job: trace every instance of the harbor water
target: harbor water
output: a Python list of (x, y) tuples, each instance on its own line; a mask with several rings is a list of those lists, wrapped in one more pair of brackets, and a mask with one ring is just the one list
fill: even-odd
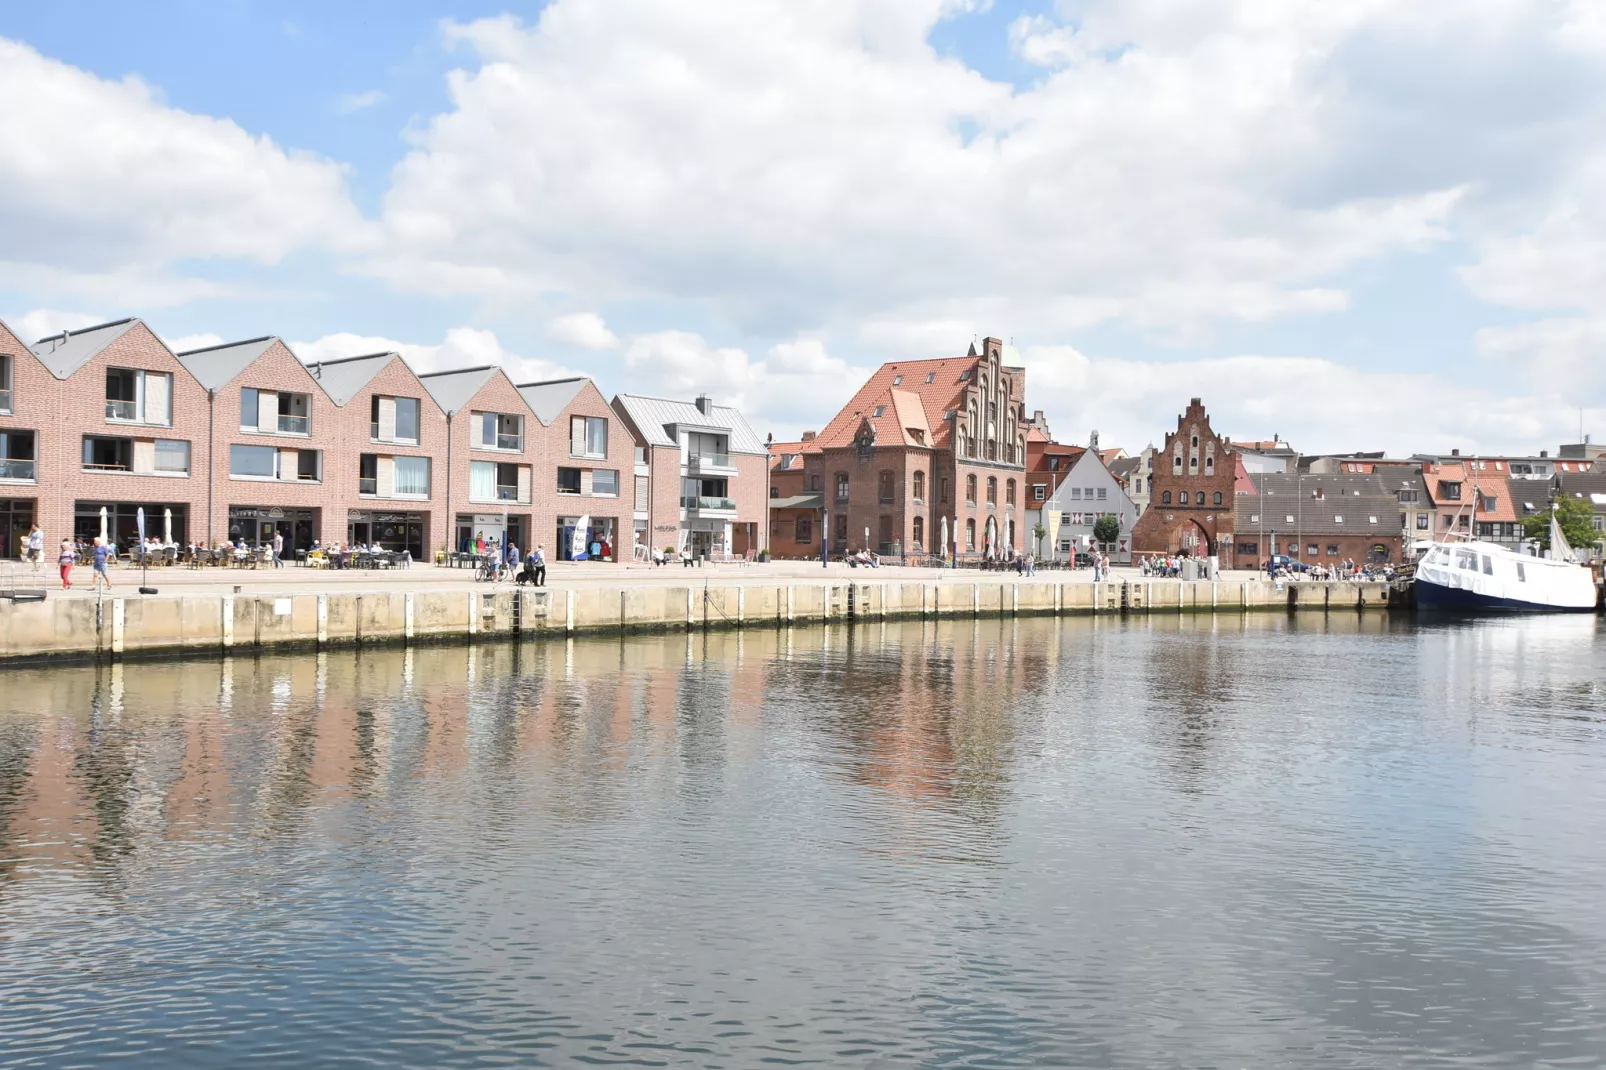
[(0, 1065), (11, 1067), (432, 1067), (615, 1065), (707, 1067), (1606, 1067), (1606, 626), (1597, 616), (1433, 622), (1351, 613), (916, 622), (21, 669), (0, 673)]

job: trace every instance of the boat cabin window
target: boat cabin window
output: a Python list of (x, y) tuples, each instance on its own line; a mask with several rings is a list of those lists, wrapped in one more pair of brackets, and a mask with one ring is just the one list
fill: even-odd
[(1482, 570), (1484, 574), (1489, 575), (1493, 574), (1492, 562), (1490, 556), (1482, 555)]
[(1520, 582), (1525, 582), (1525, 571), (1523, 563), (1517, 562), (1516, 567), (1517, 577)]
[(1465, 570), (1477, 571), (1477, 554), (1471, 551), (1465, 550), (1458, 550), (1456, 553), (1456, 563), (1458, 568)]

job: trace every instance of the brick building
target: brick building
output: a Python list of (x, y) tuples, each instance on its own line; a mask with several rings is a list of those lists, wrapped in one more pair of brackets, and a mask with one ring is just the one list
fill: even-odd
[(633, 436), (589, 378), (575, 378), (519, 384), (517, 389), (536, 418), (530, 429), (543, 462), (534, 481), (532, 509), (535, 527), (534, 541), (547, 547), (548, 561), (598, 559), (616, 562), (630, 560), (632, 554), (633, 500), (627, 480), (632, 478), (636, 451)]
[(1224, 533), (1221, 551), (1224, 567), (1259, 568), (1270, 554), (1284, 554), (1312, 565), (1334, 565), (1346, 560), (1363, 564), (1401, 562), (1404, 550), (1396, 491), (1385, 474), (1343, 474), (1253, 473), (1248, 476), (1248, 493), (1235, 494), (1232, 546)]
[(833, 554), (868, 547), (884, 554), (934, 554), (955, 549), (960, 555), (1003, 555), (1025, 546), (1026, 413), (1024, 369), (1005, 365), (1005, 345), (990, 337), (961, 357), (884, 364), (804, 450), (805, 491), (824, 495), (822, 511), (830, 530), (814, 535), (811, 552), (793, 536), (794, 556), (812, 556), (820, 551), (819, 538), (827, 538)]
[(637, 545), (690, 550), (694, 556), (755, 555), (769, 544), (770, 454), (738, 409), (714, 404), (706, 395), (689, 402), (626, 394), (616, 395), (612, 406), (632, 434), (637, 452), (634, 522)]
[(1199, 398), (1192, 398), (1186, 411), (1178, 416), (1176, 431), (1167, 433), (1163, 447), (1156, 450), (1148, 484), (1149, 506), (1139, 519), (1133, 533), (1133, 552), (1206, 556), (1222, 554), (1226, 566), (1234, 528), (1234, 498), (1238, 459), (1229, 443), (1212, 430), (1208, 413)]
[(784, 559), (804, 559), (818, 557), (820, 550), (817, 528), (822, 521), (824, 500), (823, 493), (808, 490), (805, 453), (815, 441), (817, 433), (806, 430), (799, 441), (767, 443), (770, 455), (769, 548), (774, 557)]

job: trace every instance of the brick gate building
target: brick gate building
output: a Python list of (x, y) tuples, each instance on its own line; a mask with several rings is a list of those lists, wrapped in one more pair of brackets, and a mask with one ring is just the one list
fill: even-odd
[(1234, 525), (1234, 496), (1237, 460), (1229, 442), (1213, 431), (1207, 411), (1199, 398), (1192, 398), (1186, 411), (1178, 417), (1176, 430), (1167, 434), (1163, 449), (1156, 449), (1149, 484), (1150, 503), (1133, 530), (1133, 552), (1140, 555), (1150, 553), (1202, 556), (1229, 555)]

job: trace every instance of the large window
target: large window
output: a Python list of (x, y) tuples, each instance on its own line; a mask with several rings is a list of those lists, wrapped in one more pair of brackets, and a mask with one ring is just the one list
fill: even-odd
[(470, 498), (477, 501), (495, 501), (497, 494), (497, 463), (475, 461), (470, 463)]
[(96, 436), (84, 436), (82, 451), (82, 465), (85, 470), (96, 471), (133, 471), (133, 444), (131, 439)]
[(1012, 478), (1006, 481), (1006, 505), (1012, 505), (1016, 504), (1016, 480)]
[(188, 475), (190, 467), (190, 442), (183, 440), (172, 440), (156, 439), (154, 445), (154, 471), (162, 473)]
[[(395, 440), (399, 442), (419, 442), (420, 432), (421, 401), (415, 398), (395, 398), (396, 422)], [(427, 459), (413, 459), (424, 462), (426, 491), (427, 493)]]
[(366, 494), (371, 495), (377, 493), (378, 473), (378, 456), (374, 454), (361, 454), (359, 458), (359, 494)]
[(430, 492), (430, 459), (426, 457), (415, 457), (399, 456), (394, 458), (395, 486), (395, 493), (399, 496), (427, 497)]
[(596, 496), (619, 496), (619, 470), (613, 470), (597, 469), (592, 472), (592, 493)]
[(557, 472), (557, 493), (562, 494), (581, 494), (581, 470), (577, 468), (565, 467), (558, 467)]
[(230, 447), (230, 475), (235, 477), (276, 478), (278, 452), (276, 447), (233, 444)]
[(14, 412), (13, 383), (14, 370), (13, 357), (7, 354), (0, 354), (0, 412), (9, 413)]
[(925, 491), (926, 477), (924, 471), (916, 471), (913, 475), (913, 500), (918, 503), (925, 501)]
[(418, 443), (420, 434), (421, 406), (420, 399), (374, 395), (371, 399), (371, 438), (379, 442)]
[(997, 504), (997, 499), (998, 485), (996, 477), (989, 476), (987, 480), (986, 489), (986, 501), (990, 504)]
[(608, 419), (599, 417), (575, 416), (571, 418), (571, 456), (598, 458), (607, 457)]
[(795, 541), (800, 544), (807, 544), (812, 542), (812, 518), (804, 516), (796, 519)]
[[(32, 481), (37, 478), (36, 463), (36, 436), (33, 430), (0, 430), (0, 479)], [(4, 553), (4, 548), (0, 548), (0, 553)]]
[(965, 500), (970, 503), (975, 503), (977, 499), (977, 477), (973, 474), (969, 474), (966, 478)]
[(152, 372), (136, 369), (110, 368), (107, 370), (105, 411), (107, 420), (162, 425), (170, 425), (172, 417), (172, 374)]
[(892, 503), (895, 499), (895, 474), (889, 470), (883, 470), (878, 475), (878, 500), (882, 503)]
[(850, 480), (847, 473), (837, 473), (835, 477), (835, 497), (838, 502), (845, 502), (849, 500), (850, 492)]
[(488, 412), (474, 414), (478, 419), (478, 439), (476, 444), (483, 448), (513, 451), (522, 450), (522, 416)]
[(307, 435), (310, 431), (311, 397), (307, 393), (277, 392), (244, 387), (241, 392), (241, 430), (265, 433)]
[(924, 547), (924, 518), (919, 516), (913, 517), (912, 530), (912, 546), (915, 551), (923, 551)]

